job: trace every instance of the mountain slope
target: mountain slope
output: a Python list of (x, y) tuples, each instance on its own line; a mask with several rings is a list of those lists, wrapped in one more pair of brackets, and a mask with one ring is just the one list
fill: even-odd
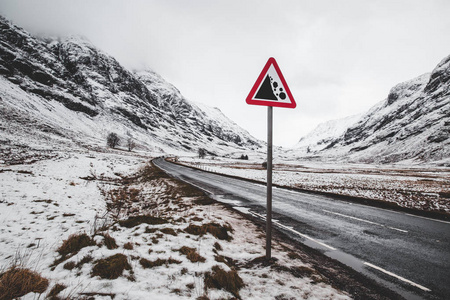
[(232, 151), (236, 149), (255, 149), (260, 147), (262, 143), (220, 113), (208, 114), (196, 104), (185, 99), (177, 89), (151, 70), (132, 72), (123, 67), (112, 57), (98, 49), (83, 38), (75, 37), (60, 39), (37, 38), (0, 17), (0, 104), (1, 112), (0, 125), (2, 145), (0, 149), (4, 154), (31, 146), (36, 149), (49, 150), (58, 146), (104, 146), (108, 132), (116, 132), (124, 139), (133, 138), (141, 149), (160, 152), (195, 152), (201, 147), (218, 154)]
[(322, 150), (331, 142), (335, 139), (341, 136), (345, 131), (350, 126), (357, 122), (361, 115), (355, 115), (344, 118), (335, 120), (328, 121), (320, 124), (308, 134), (300, 139), (299, 141), (293, 148), (309, 153), (312, 151), (318, 151)]
[(378, 163), (390, 163), (414, 159), (418, 162), (440, 162), (444, 165), (450, 164), (450, 55), (440, 62), (430, 74), (425, 74), (413, 79), (399, 84), (392, 88), (385, 100), (377, 104), (360, 118), (358, 122), (349, 126), (342, 135), (329, 142), (327, 146), (321, 151), (317, 151), (313, 154), (329, 159), (335, 159), (359, 162)]

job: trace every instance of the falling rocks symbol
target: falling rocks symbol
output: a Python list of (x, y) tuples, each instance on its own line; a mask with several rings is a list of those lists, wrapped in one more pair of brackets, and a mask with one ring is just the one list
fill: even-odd
[(269, 76), (267, 74), (260, 88), (255, 96), (255, 98), (260, 99), (269, 100), (273, 100), (278, 101), (278, 99), (273, 92), (272, 87)]

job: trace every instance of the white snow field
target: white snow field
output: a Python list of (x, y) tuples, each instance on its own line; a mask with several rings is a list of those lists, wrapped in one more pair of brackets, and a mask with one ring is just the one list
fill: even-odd
[[(42, 296), (31, 292), (21, 299), (38, 299), (48, 295), (56, 284), (66, 287), (54, 299), (141, 299), (195, 299), (201, 297), (212, 299), (229, 299), (236, 297), (247, 299), (348, 299), (349, 295), (330, 286), (325, 277), (303, 262), (290, 245), (275, 241), (273, 245), (273, 256), (278, 259), (279, 270), (252, 261), (265, 255), (265, 236), (257, 226), (223, 205), (215, 203), (194, 203), (201, 198), (187, 194), (187, 189), (177, 190), (174, 181), (168, 178), (151, 178), (142, 180), (135, 176), (139, 170), (148, 170), (149, 157), (118, 151), (108, 153), (75, 151), (58, 153), (57, 157), (29, 164), (11, 165), (0, 165), (0, 271), (5, 271), (12, 265), (21, 266), (36, 271), (49, 280), (49, 287)], [(128, 265), (116, 279), (103, 278), (93, 274), (96, 265), (101, 260), (119, 254), (125, 255)], [(93, 243), (65, 256), (61, 253), (62, 245), (70, 236), (84, 234), (93, 237)], [(235, 291), (214, 285), (209, 280), (219, 273), (231, 275), (236, 274), (242, 279), (243, 286)], [(140, 224), (128, 227), (115, 222), (120, 219), (125, 220), (132, 215), (150, 215), (168, 222), (160, 224)], [(221, 239), (209, 233), (198, 235), (187, 228), (200, 228), (208, 223), (226, 230), (232, 239)], [(132, 200), (126, 206), (115, 210), (106, 209), (124, 191)], [(296, 268), (304, 272), (305, 276), (297, 277), (287, 270)], [(107, 246), (110, 238), (115, 239), (115, 246)], [(191, 258), (183, 249), (193, 251)]]

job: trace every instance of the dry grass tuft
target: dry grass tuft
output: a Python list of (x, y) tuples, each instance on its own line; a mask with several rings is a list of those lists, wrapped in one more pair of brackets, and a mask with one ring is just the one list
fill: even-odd
[(58, 253), (64, 258), (68, 256), (69, 255), (73, 255), (79, 252), (82, 248), (95, 245), (95, 242), (87, 234), (83, 233), (84, 234), (76, 234), (70, 235), (68, 239), (63, 241), (63, 243), (57, 250)]
[(83, 257), (76, 265), (77, 268), (81, 269), (84, 264), (89, 263), (94, 259), (91, 255), (87, 255)]
[(62, 284), (57, 284), (53, 286), (53, 287), (47, 295), (46, 299), (53, 300), (61, 299), (57, 296), (61, 291), (62, 291), (68, 287)]
[(48, 287), (49, 283), (48, 279), (44, 278), (36, 272), (24, 268), (20, 268), (13, 266), (8, 270), (0, 274), (0, 300), (5, 300), (14, 299), (25, 295), (31, 292), (36, 293), (42, 294)]
[(130, 228), (137, 226), (143, 223), (149, 224), (151, 225), (155, 225), (168, 223), (168, 221), (164, 219), (156, 217), (145, 215), (139, 215), (141, 216), (136, 216), (130, 217), (126, 220), (121, 220), (119, 221), (119, 225), (123, 227)]
[(153, 261), (148, 260), (144, 258), (141, 258), (139, 262), (143, 268), (151, 268), (160, 266), (165, 265), (167, 266), (169, 264), (181, 264), (181, 261), (172, 258), (166, 259), (159, 259), (159, 258)]
[(216, 201), (207, 196), (201, 196), (192, 202), (198, 205), (211, 205), (216, 203)]
[(122, 254), (116, 254), (107, 258), (96, 261), (91, 274), (93, 276), (98, 276), (104, 279), (115, 279), (122, 275), (124, 270), (131, 270), (131, 267), (128, 261), (126, 256)]
[(243, 281), (235, 270), (230, 270), (232, 271), (227, 272), (218, 266), (214, 266), (212, 269), (212, 273), (210, 272), (205, 273), (205, 277), (204, 281), (205, 285), (205, 289), (210, 288), (223, 289), (233, 294), (236, 298), (240, 298), (239, 291), (244, 285)]
[(206, 260), (204, 257), (200, 256), (197, 252), (195, 248), (191, 248), (186, 246), (181, 247), (178, 251), (186, 256), (190, 261), (194, 263), (197, 262), (205, 262)]
[(130, 242), (128, 242), (124, 244), (123, 248), (127, 250), (133, 250), (134, 248), (133, 244)]
[(175, 236), (179, 235), (175, 232), (175, 230), (171, 228), (162, 228), (164, 229), (160, 229), (160, 230), (162, 233), (171, 235)]
[(229, 241), (233, 238), (228, 234), (229, 230), (231, 233), (232, 229), (230, 226), (221, 226), (220, 224), (214, 223), (210, 223), (208, 224), (204, 224), (200, 226), (191, 224), (185, 230), (187, 233), (195, 235), (199, 235), (201, 236), (207, 233), (209, 233), (215, 237), (221, 240), (224, 240)]
[(107, 248), (111, 250), (119, 248), (118, 247), (118, 246), (115, 239), (112, 237), (107, 233), (105, 234), (103, 234), (104, 239), (103, 243)]
[(75, 262), (66, 262), (68, 263), (64, 264), (63, 268), (67, 270), (71, 270), (75, 268), (76, 266)]
[(215, 258), (216, 261), (219, 262), (226, 264), (229, 267), (234, 269), (238, 269), (236, 261), (229, 257), (221, 255), (216, 255)]
[(221, 245), (217, 242), (215, 242), (213, 246), (215, 250), (216, 249), (218, 251), (219, 251), (223, 250)]

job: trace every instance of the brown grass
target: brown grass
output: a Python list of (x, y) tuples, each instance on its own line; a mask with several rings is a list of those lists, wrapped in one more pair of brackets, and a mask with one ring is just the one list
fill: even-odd
[(61, 298), (57, 297), (57, 295), (62, 291), (67, 288), (65, 285), (61, 284), (55, 284), (48, 294), (47, 295), (46, 299), (52, 300), (56, 300)]
[(191, 248), (186, 246), (181, 247), (178, 251), (186, 256), (190, 261), (194, 263), (197, 262), (202, 262), (202, 263), (206, 261), (206, 259), (198, 254), (195, 248)]
[(123, 220), (119, 221), (119, 225), (123, 227), (130, 228), (137, 226), (143, 223), (149, 224), (151, 225), (155, 225), (168, 223), (168, 221), (164, 219), (147, 215), (139, 215), (141, 216), (136, 216), (130, 217), (126, 220)]
[(77, 268), (81, 269), (84, 264), (89, 263), (92, 261), (93, 261), (93, 257), (91, 255), (87, 255), (83, 257), (76, 265)]
[(132, 203), (140, 202), (142, 199), (141, 194), (141, 190), (135, 188), (131, 188), (127, 186), (105, 192), (104, 192), (106, 200), (107, 208), (108, 211), (111, 212), (117, 216), (122, 212), (127, 210), (131, 208)]
[(174, 235), (172, 236), (177, 236), (177, 234), (174, 229), (170, 228), (164, 228), (159, 230), (161, 231), (161, 232), (165, 234)]
[(167, 266), (169, 264), (181, 264), (181, 261), (172, 258), (166, 259), (159, 259), (159, 258), (153, 261), (148, 260), (144, 258), (141, 258), (139, 262), (143, 268), (151, 268), (160, 266), (165, 265)]
[(221, 246), (218, 242), (215, 242), (214, 245), (213, 245), (216, 250), (219, 251), (223, 250)]
[(105, 234), (103, 234), (104, 239), (103, 243), (107, 248), (111, 250), (119, 248), (118, 247), (118, 246), (115, 239), (112, 237), (107, 233)]
[(216, 255), (215, 258), (216, 261), (219, 262), (226, 264), (229, 267), (234, 269), (238, 269), (237, 266), (236, 261), (229, 257), (221, 255)]
[(131, 270), (131, 267), (128, 261), (126, 256), (122, 254), (116, 254), (107, 258), (96, 261), (91, 273), (92, 277), (98, 276), (104, 279), (115, 279), (122, 275), (124, 270)]
[(67, 270), (71, 270), (75, 268), (76, 266), (75, 262), (66, 262), (68, 263), (64, 264), (63, 268)]
[(215, 237), (221, 240), (224, 240), (229, 241), (233, 238), (227, 233), (233, 229), (229, 226), (221, 226), (220, 224), (214, 223), (210, 223), (208, 224), (204, 224), (200, 226), (191, 224), (185, 230), (187, 233), (195, 235), (199, 235), (201, 236), (207, 233), (209, 233)]
[(142, 181), (146, 182), (161, 178), (169, 178), (169, 176), (164, 172), (154, 166), (152, 162), (151, 162), (141, 169), (140, 173), (141, 179)]
[(134, 248), (133, 244), (130, 242), (128, 242), (124, 244), (123, 248), (127, 250), (133, 250)]
[(62, 257), (66, 257), (69, 255), (73, 255), (79, 252), (82, 248), (90, 246), (95, 245), (95, 242), (87, 234), (83, 233), (84, 234), (76, 234), (70, 235), (68, 239), (63, 241), (63, 243), (57, 250), (57, 251)]
[(210, 272), (205, 273), (205, 277), (204, 281), (205, 285), (205, 289), (210, 288), (223, 289), (231, 293), (235, 297), (240, 299), (239, 291), (244, 285), (243, 281), (238, 274), (237, 271), (233, 270), (227, 272), (218, 266), (214, 266), (212, 269), (212, 273)]
[(48, 287), (49, 283), (48, 279), (44, 278), (36, 272), (24, 268), (20, 268), (13, 266), (5, 272), (0, 274), (0, 300), (5, 300), (14, 299), (25, 295), (31, 292), (36, 293), (42, 294)]

